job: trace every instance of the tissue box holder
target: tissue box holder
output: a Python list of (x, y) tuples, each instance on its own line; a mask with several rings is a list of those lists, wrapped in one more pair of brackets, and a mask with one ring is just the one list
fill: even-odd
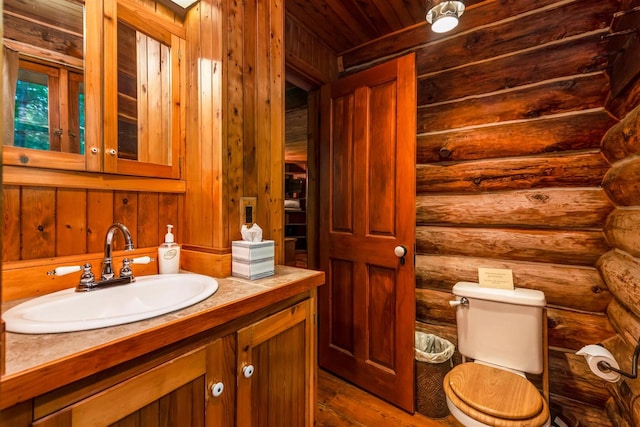
[(261, 242), (237, 241), (232, 241), (232, 276), (253, 280), (274, 275), (274, 240), (264, 240)]

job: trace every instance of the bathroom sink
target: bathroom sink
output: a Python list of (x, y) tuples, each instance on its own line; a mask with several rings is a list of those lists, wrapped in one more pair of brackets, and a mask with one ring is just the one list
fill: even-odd
[(33, 334), (66, 332), (86, 330), (112, 326), (147, 319), (190, 306), (211, 296), (218, 288), (218, 282), (210, 277), (197, 274), (187, 273), (183, 274), (168, 274), (137, 277), (134, 283), (86, 292), (77, 292), (72, 288), (38, 297), (20, 304), (6, 311), (3, 315), (7, 331), (12, 332)]

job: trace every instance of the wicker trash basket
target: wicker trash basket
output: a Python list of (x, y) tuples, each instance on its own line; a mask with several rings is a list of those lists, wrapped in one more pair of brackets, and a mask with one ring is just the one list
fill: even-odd
[(419, 413), (431, 418), (443, 418), (449, 414), (443, 387), (443, 381), (446, 374), (452, 367), (452, 358), (455, 348), (451, 342), (435, 335), (416, 331), (415, 336), (416, 390), (416, 408)]

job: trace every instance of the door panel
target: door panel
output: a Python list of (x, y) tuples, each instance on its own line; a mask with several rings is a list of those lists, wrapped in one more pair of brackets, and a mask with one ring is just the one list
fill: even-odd
[[(408, 55), (347, 77), (322, 88), (322, 116), (323, 123), (320, 153), (320, 222), (319, 255), (320, 267), (327, 272), (327, 283), (319, 290), (320, 336), (320, 366), (409, 411), (413, 411), (413, 342), (415, 315), (415, 286), (413, 252), (415, 237), (415, 190), (416, 112), (414, 55)], [(403, 264), (394, 254), (394, 247), (402, 245), (408, 249)]]

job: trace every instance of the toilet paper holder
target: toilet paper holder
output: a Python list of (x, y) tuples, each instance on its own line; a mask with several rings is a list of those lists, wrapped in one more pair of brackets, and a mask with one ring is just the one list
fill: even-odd
[[(612, 371), (631, 379), (636, 379), (638, 376), (637, 368), (638, 358), (640, 354), (640, 339), (639, 339), (634, 351), (632, 358), (632, 372), (630, 373), (625, 372), (612, 366), (606, 361), (599, 361), (597, 365), (600, 370), (607, 371)], [(601, 344), (597, 344), (603, 347), (605, 347)]]

